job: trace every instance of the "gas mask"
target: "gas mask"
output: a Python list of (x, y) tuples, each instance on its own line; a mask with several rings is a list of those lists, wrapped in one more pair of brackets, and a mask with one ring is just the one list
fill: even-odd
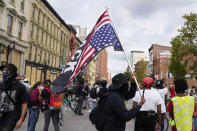
[(125, 82), (127, 83), (122, 84), (121, 88), (119, 90), (120, 93), (124, 98), (126, 100), (132, 99), (135, 95), (136, 91), (136, 84), (134, 83), (131, 84), (130, 82)]
[(119, 90), (119, 92), (123, 97), (127, 96), (129, 87), (129, 83), (128, 82), (124, 82), (126, 83), (122, 84)]
[(11, 81), (14, 77), (15, 75), (11, 72), (7, 70), (3, 70), (2, 72), (3, 82), (6, 84)]

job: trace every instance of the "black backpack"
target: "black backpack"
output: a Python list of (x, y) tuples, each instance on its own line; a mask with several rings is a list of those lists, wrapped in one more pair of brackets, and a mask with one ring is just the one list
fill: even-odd
[(98, 85), (96, 85), (92, 87), (90, 91), (90, 98), (95, 99), (97, 98), (97, 88), (99, 88)]
[(106, 116), (105, 111), (107, 98), (108, 94), (106, 94), (106, 95), (103, 99), (99, 100), (98, 105), (93, 109), (89, 115), (89, 118), (92, 124), (95, 125), (96, 129), (99, 130), (103, 130), (104, 127), (106, 123)]

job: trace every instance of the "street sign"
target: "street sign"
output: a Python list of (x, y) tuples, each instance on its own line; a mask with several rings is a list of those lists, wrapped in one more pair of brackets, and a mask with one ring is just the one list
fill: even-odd
[(54, 70), (53, 71), (52, 69), (51, 74), (58, 74), (58, 72)]
[(60, 69), (64, 69), (65, 65), (60, 65)]
[(41, 66), (37, 67), (38, 70), (43, 70), (43, 67), (39, 67)]
[(24, 80), (26, 78), (23, 76), (19, 76), (15, 78), (18, 80)]

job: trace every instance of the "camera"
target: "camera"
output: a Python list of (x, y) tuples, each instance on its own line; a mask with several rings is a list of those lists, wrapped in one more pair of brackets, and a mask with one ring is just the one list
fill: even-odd
[(33, 106), (34, 115), (37, 119), (38, 115), (38, 107), (37, 106)]

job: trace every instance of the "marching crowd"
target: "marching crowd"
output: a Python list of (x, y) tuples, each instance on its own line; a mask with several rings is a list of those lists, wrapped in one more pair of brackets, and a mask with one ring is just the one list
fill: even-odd
[[(76, 115), (83, 115), (82, 110), (84, 104), (86, 108), (88, 104), (88, 99), (90, 96), (91, 102), (91, 111), (88, 118), (98, 131), (125, 131), (126, 123), (133, 118), (135, 121), (134, 131), (164, 131), (164, 118), (168, 112), (171, 119), (169, 122), (173, 131), (197, 131), (197, 88), (192, 86), (192, 90), (188, 93), (188, 86), (186, 80), (181, 78), (175, 79), (173, 85), (167, 85), (164, 80), (159, 80), (155, 81), (152, 77), (145, 77), (139, 90), (136, 85), (135, 82), (131, 83), (131, 76), (121, 73), (113, 76), (111, 85), (108, 88), (106, 80), (97, 80), (90, 90), (88, 83), (82, 77), (78, 77), (76, 82), (74, 80), (75, 94), (78, 99), (76, 107), (74, 111)], [(12, 64), (7, 64), (0, 67), (3, 79), (0, 85), (0, 131), (12, 131), (21, 127), (23, 120), (28, 118), (27, 131), (35, 131), (36, 124), (39, 118), (40, 112), (44, 112), (44, 122), (43, 131), (48, 131), (51, 118), (55, 129), (55, 131), (59, 131), (59, 123), (62, 116), (61, 108), (63, 107), (65, 94), (69, 90), (64, 90), (63, 92), (55, 93), (51, 92), (52, 86), (50, 79), (43, 82), (38, 82), (31, 87), (28, 83), (28, 79), (26, 79), (22, 82), (16, 80), (17, 72), (17, 67)], [(133, 102), (133, 106), (130, 110), (126, 106), (127, 101), (131, 99)], [(166, 103), (166, 95), (170, 92), (170, 101)]]

